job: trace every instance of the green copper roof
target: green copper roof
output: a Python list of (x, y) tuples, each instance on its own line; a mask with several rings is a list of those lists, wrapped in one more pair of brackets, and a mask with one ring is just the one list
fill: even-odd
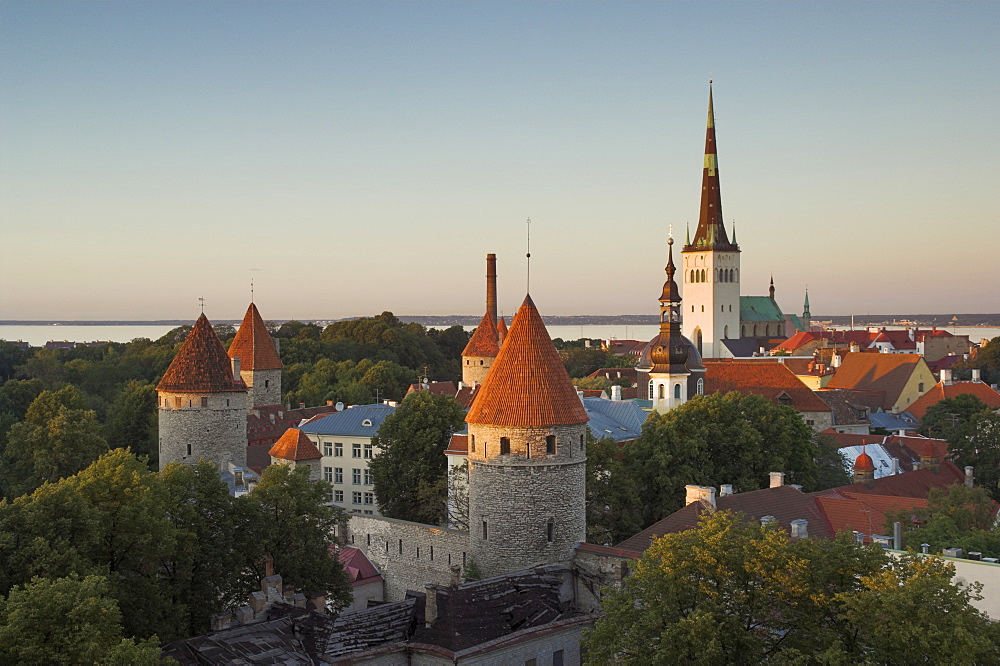
[(742, 322), (785, 322), (785, 316), (775, 302), (767, 296), (740, 296), (740, 318)]

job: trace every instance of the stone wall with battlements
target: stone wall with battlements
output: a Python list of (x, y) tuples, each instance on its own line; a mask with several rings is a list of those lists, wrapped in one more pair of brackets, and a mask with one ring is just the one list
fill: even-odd
[(423, 591), (426, 584), (448, 585), (454, 583), (471, 558), (468, 532), (381, 517), (352, 515), (348, 521), (346, 543), (361, 549), (385, 579), (385, 601), (398, 601), (403, 599), (407, 590)]
[[(554, 426), (547, 428), (508, 428), (469, 424), (469, 519), (472, 554), (482, 576), (494, 576), (552, 563), (568, 563), (572, 560), (575, 544), (586, 539), (585, 485), (585, 450), (581, 440), (586, 428), (586, 424)], [(509, 454), (501, 454), (501, 436), (509, 439)], [(548, 435), (555, 435), (555, 453), (548, 454)]]
[(238, 391), (214, 393), (175, 393), (158, 391), (159, 466), (161, 470), (169, 461), (193, 464), (202, 459), (222, 467), (229, 462), (241, 467), (246, 467), (247, 425), (247, 393)]
[(261, 370), (240, 370), (240, 376), (248, 387), (250, 408), (281, 404), (281, 369)]

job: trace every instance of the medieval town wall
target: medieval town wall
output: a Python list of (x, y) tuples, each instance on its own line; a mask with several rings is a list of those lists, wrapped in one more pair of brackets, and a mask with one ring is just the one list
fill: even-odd
[(229, 462), (246, 468), (247, 393), (240, 391), (209, 393), (178, 393), (158, 391), (159, 466), (161, 470), (169, 461), (193, 464), (202, 459), (220, 466)]

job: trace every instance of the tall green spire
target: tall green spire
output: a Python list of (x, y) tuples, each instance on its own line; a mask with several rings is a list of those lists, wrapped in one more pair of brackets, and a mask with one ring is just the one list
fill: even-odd
[(803, 318), (811, 318), (810, 307), (808, 292), (808, 287), (805, 291), (805, 296), (803, 310)]

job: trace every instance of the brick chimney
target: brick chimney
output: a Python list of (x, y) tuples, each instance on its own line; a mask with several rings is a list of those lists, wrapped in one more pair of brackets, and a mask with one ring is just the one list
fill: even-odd
[(497, 297), (496, 255), (492, 253), (487, 254), (487, 288), (486, 301), (487, 311), (490, 315), (495, 326), (498, 318)]
[(696, 485), (685, 485), (686, 494), (685, 505), (700, 501), (703, 502), (712, 508), (716, 508), (715, 487), (704, 487)]
[(784, 485), (784, 476), (785, 476), (783, 472), (769, 472), (770, 482), (770, 488), (775, 488)]

